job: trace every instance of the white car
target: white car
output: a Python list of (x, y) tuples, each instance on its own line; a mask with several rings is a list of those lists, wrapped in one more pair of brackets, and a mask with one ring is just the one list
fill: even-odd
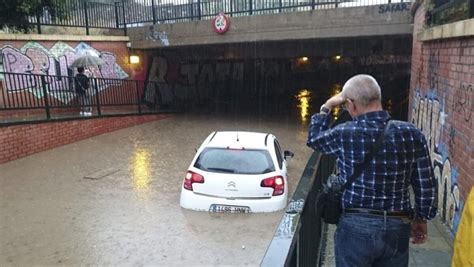
[(245, 213), (268, 212), (280, 210), (286, 207), (288, 194), (287, 164), (286, 159), (293, 157), (293, 153), (289, 151), (282, 152), (278, 141), (272, 134), (240, 131), (221, 131), (211, 133), (204, 141), (198, 150), (188, 169), (182, 185), (180, 201), (181, 207), (188, 209), (213, 212), (234, 213)]

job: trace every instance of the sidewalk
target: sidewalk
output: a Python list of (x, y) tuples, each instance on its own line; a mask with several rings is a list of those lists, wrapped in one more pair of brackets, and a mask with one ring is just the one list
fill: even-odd
[[(438, 267), (445, 267), (451, 265), (451, 260), (453, 247), (453, 238), (447, 227), (440, 222), (438, 218), (428, 223), (428, 230), (429, 238), (425, 244), (417, 245), (410, 244), (410, 252), (409, 267), (423, 267), (427, 266)], [(335, 266), (334, 257), (333, 237), (336, 227), (333, 225), (328, 225), (326, 233), (326, 244), (327, 244), (322, 266), (329, 267)]]

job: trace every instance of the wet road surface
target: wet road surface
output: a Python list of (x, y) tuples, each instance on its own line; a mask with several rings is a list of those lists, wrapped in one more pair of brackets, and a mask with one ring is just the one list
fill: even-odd
[(102, 265), (125, 266), (159, 265), (164, 266), (215, 266), (220, 265), (257, 266), (260, 262), (284, 211), (264, 214), (215, 214), (185, 210), (179, 206), (179, 195), (184, 174), (198, 147), (208, 134), (215, 130), (246, 130), (274, 133), (283, 148), (295, 152), (295, 157), (289, 161), (289, 194), (293, 192), (311, 152), (305, 145), (307, 126), (292, 118), (281, 118), (268, 120), (261, 118), (214, 117), (182, 114), (91, 138), (0, 165), (0, 266)]

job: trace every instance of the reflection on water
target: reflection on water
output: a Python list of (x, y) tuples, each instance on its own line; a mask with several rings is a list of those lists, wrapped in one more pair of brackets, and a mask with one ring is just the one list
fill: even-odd
[(133, 155), (132, 166), (131, 165), (132, 171), (132, 177), (133, 181), (134, 189), (146, 189), (149, 187), (151, 174), (150, 173), (151, 168), (150, 163), (151, 153), (146, 149), (137, 149)]
[(297, 105), (297, 106), (300, 110), (300, 117), (302, 122), (306, 122), (309, 114), (310, 105), (311, 97), (311, 93), (309, 90), (305, 89), (301, 89), (297, 94), (295, 97), (296, 97), (299, 102)]
[[(330, 89), (330, 95), (331, 97), (336, 95), (340, 93), (342, 91), (342, 87), (341, 84), (333, 84)], [(332, 115), (333, 115), (335, 120), (338, 118), (342, 111), (342, 110), (341, 106), (338, 106), (332, 109)]]

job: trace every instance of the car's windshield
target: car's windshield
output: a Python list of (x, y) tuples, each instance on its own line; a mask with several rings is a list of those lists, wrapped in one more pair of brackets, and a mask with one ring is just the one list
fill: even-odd
[(195, 167), (205, 171), (216, 172), (240, 174), (261, 174), (275, 171), (274, 164), (268, 151), (264, 150), (231, 149), (215, 148), (205, 148), (199, 156), (194, 166)]

